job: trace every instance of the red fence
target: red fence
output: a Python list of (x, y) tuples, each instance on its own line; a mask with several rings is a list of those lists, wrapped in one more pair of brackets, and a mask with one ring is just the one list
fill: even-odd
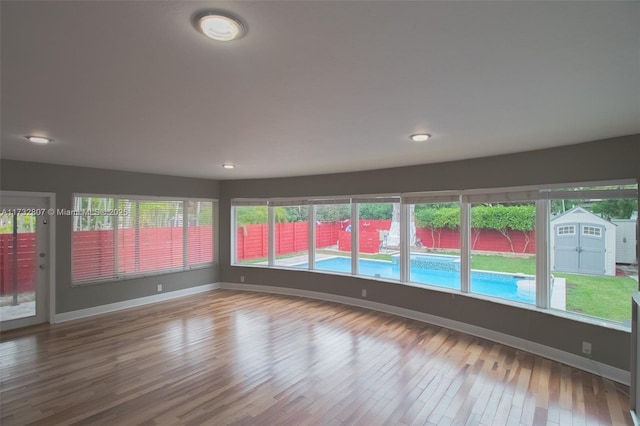
[[(236, 228), (236, 248), (237, 260), (264, 258), (268, 257), (268, 224), (251, 224)], [(276, 255), (307, 251), (308, 247), (308, 222), (291, 222), (289, 223), (275, 223), (275, 232)], [(338, 245), (340, 250), (351, 250), (350, 233), (346, 231), (351, 221), (343, 221), (341, 222), (317, 222), (316, 227), (316, 248), (324, 248)], [(378, 230), (388, 230), (392, 220), (359, 220), (361, 250), (370, 253), (377, 253), (380, 245)]]
[[(535, 236), (534, 232), (525, 233), (517, 231), (509, 231), (508, 235), (512, 243), (498, 231), (489, 229), (474, 230), (472, 232), (472, 249), (486, 251), (524, 253), (535, 253)], [(237, 228), (236, 246), (237, 260), (264, 258), (268, 257), (268, 224), (255, 224)], [(276, 223), (275, 241), (277, 255), (306, 251), (308, 246), (308, 222), (295, 222), (293, 223)], [(316, 248), (323, 248), (338, 245), (338, 249), (342, 251), (351, 251), (351, 233), (346, 231), (350, 221), (344, 222), (327, 222), (316, 225)], [(444, 229), (434, 230), (427, 228), (416, 228), (416, 236), (422, 245), (429, 248), (460, 249), (460, 236), (457, 230)], [(380, 230), (390, 230), (391, 220), (359, 220), (359, 242), (360, 252), (369, 253), (378, 253), (380, 244)]]
[[(18, 233), (17, 285), (18, 293), (34, 291), (34, 280), (36, 272), (37, 254), (36, 233)], [(9, 295), (13, 293), (14, 278), (13, 269), (14, 254), (13, 239), (13, 234), (0, 234), (0, 295)]]
[[(471, 238), (472, 250), (499, 252), (507, 252), (535, 254), (535, 232), (509, 231), (507, 234), (511, 240), (511, 245), (507, 238), (497, 230), (489, 229), (472, 229)], [(416, 236), (424, 247), (446, 249), (450, 248), (455, 249), (460, 249), (460, 232), (456, 229), (444, 229), (416, 228)]]
[[(237, 260), (264, 258), (268, 257), (268, 224), (250, 224), (236, 228), (236, 246)], [(275, 223), (275, 234), (276, 254), (287, 254), (308, 250), (308, 222), (291, 222), (289, 223)], [(336, 245), (339, 238), (339, 233), (348, 226), (348, 222), (319, 222), (316, 226), (316, 249)]]

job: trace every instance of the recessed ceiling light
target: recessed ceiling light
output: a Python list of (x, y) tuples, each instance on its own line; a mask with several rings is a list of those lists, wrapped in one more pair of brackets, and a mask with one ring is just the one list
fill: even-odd
[(414, 134), (410, 136), (410, 139), (413, 141), (420, 142), (428, 140), (431, 136), (430, 134), (422, 133), (420, 134)]
[(195, 21), (198, 29), (207, 37), (218, 41), (231, 41), (242, 37), (245, 32), (245, 27), (240, 21), (240, 20), (225, 12), (213, 11), (208, 11), (198, 14)]
[(236, 167), (234, 164), (230, 163), (226, 163), (222, 164), (222, 167), (226, 169), (232, 169)]
[(25, 136), (25, 138), (31, 142), (41, 144), (46, 144), (53, 141), (53, 139), (48, 138), (40, 136)]

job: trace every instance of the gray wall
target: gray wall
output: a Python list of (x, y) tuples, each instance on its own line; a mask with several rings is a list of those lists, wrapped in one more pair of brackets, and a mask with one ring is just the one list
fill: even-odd
[(452, 190), (579, 182), (633, 178), (640, 179), (640, 134), (551, 149), (461, 161), (363, 172), (273, 179), (224, 181), (220, 182), (220, 241), (219, 254), (221, 281), (239, 283), (241, 274), (245, 276), (245, 283), (293, 288), (359, 298), (361, 289), (366, 288), (369, 300), (423, 312), (483, 327), (576, 354), (580, 354), (583, 339), (592, 342), (592, 359), (618, 368), (629, 370), (630, 356), (630, 334), (530, 310), (520, 309), (497, 303), (425, 289), (354, 277), (327, 275), (313, 272), (230, 266), (230, 199), (240, 197), (276, 197), (374, 194), (437, 190)]
[[(63, 166), (7, 160), (1, 160), (0, 165), (0, 188), (4, 190), (41, 192), (51, 192), (56, 194), (56, 208), (72, 209), (72, 196), (73, 192), (82, 193), (113, 194), (210, 198), (217, 199), (219, 195), (219, 186), (217, 181), (87, 168)], [(218, 266), (151, 277), (125, 280), (75, 287), (71, 285), (71, 216), (57, 216), (56, 221), (56, 314), (157, 294), (155, 284), (163, 284), (163, 291), (168, 292), (211, 283), (218, 282)]]

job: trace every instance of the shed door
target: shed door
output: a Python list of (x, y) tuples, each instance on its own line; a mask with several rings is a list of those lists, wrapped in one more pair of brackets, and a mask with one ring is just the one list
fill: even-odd
[(559, 272), (567, 272), (603, 275), (605, 272), (605, 227), (601, 225), (586, 223), (566, 223), (554, 226), (555, 238), (555, 246), (554, 250), (555, 262), (555, 270)]
[(555, 270), (559, 272), (578, 272), (579, 268), (579, 234), (578, 229), (579, 227), (577, 223), (567, 223), (554, 226), (555, 240), (554, 254), (555, 258)]
[(600, 225), (584, 223), (580, 225), (580, 260), (579, 264), (581, 273), (592, 274), (597, 274), (601, 275), (605, 273), (605, 227)]

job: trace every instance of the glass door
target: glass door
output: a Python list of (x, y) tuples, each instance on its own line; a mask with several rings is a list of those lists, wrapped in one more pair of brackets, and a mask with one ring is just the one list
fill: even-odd
[(0, 329), (5, 330), (47, 322), (47, 247), (48, 203), (46, 198), (3, 196), (0, 200)]

